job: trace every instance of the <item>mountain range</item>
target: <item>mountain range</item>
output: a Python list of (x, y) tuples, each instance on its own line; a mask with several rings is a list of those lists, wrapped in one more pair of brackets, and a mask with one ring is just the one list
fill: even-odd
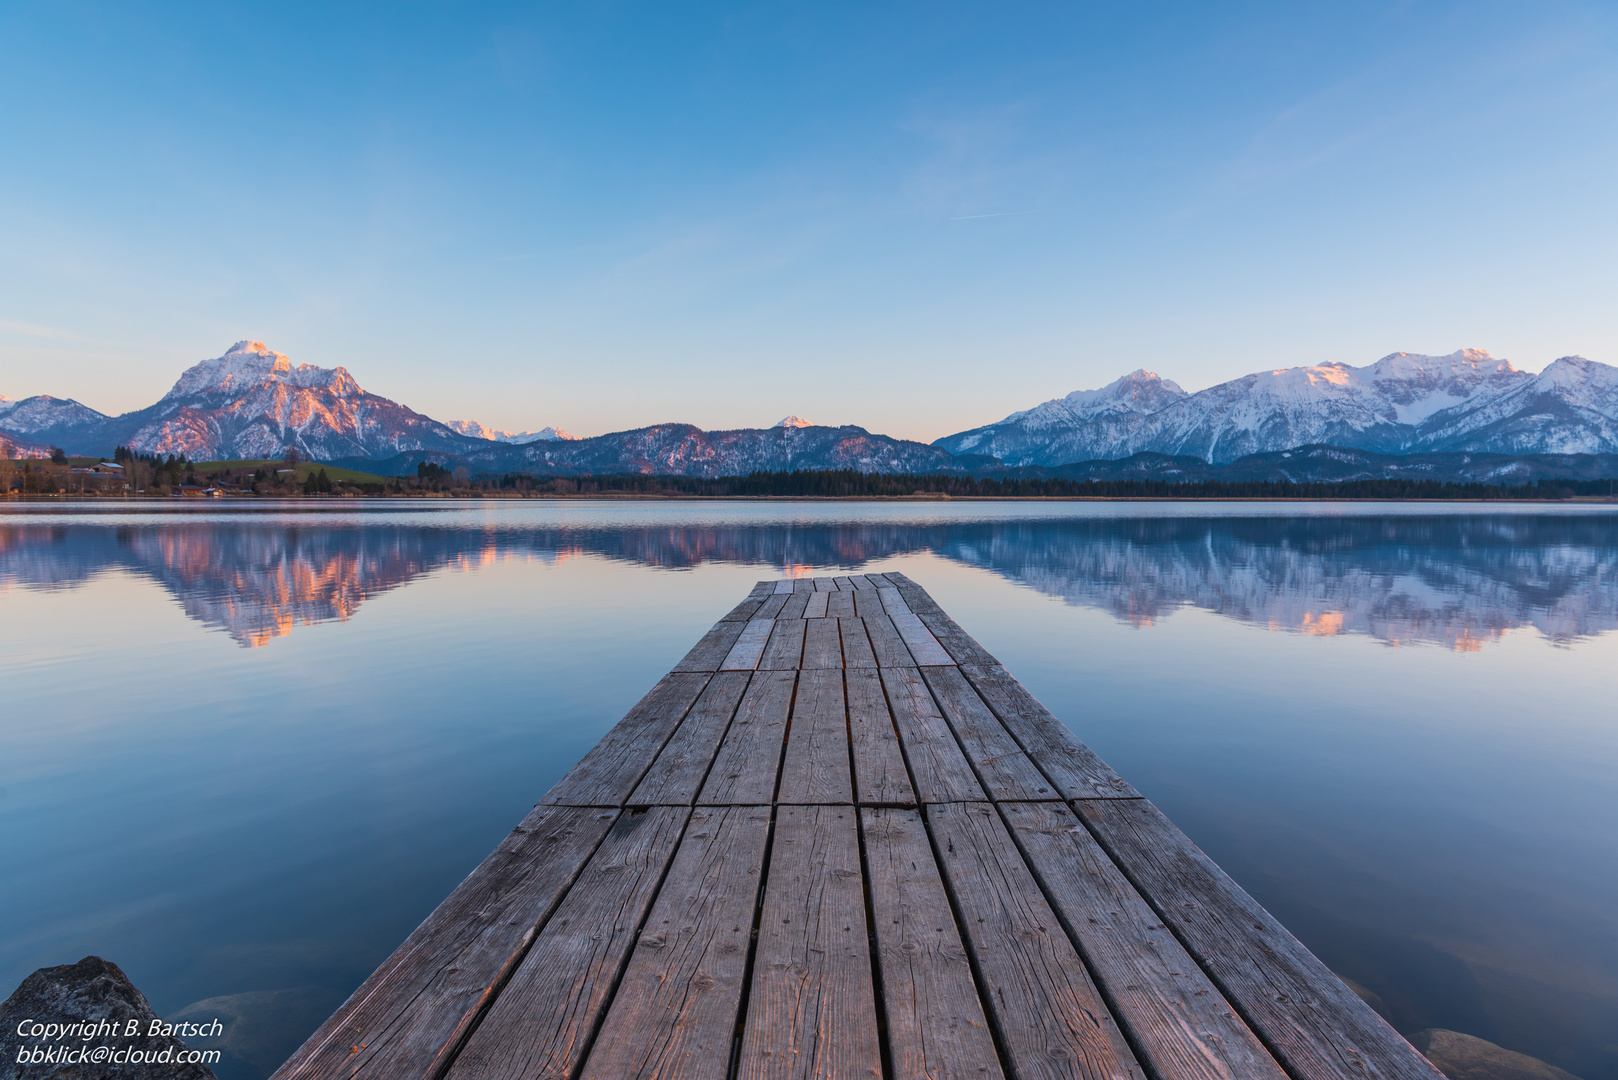
[(297, 364), (258, 341), (240, 341), (223, 355), (191, 366), (155, 405), (113, 417), (70, 399), (38, 396), (16, 401), (0, 397), (0, 443), (32, 455), (57, 445), (74, 454), (109, 454), (115, 446), (200, 460), (279, 458), (292, 446), (306, 457), (391, 475), (411, 471), (424, 459), (474, 470), (558, 475), (633, 473), (711, 477), (763, 470), (852, 469), (864, 472), (1073, 475), (1096, 477), (1341, 479), (1389, 475), (1505, 479), (1606, 476), (1612, 461), (1578, 456), (1618, 454), (1618, 368), (1567, 356), (1534, 375), (1471, 348), (1440, 357), (1397, 352), (1363, 368), (1337, 363), (1263, 371), (1192, 393), (1150, 371), (1138, 370), (1098, 390), (1083, 390), (928, 444), (788, 416), (773, 427), (712, 431), (677, 422), (580, 439), (552, 426), (522, 433), (491, 429), (472, 421), (442, 422), (362, 389), (346, 369)]

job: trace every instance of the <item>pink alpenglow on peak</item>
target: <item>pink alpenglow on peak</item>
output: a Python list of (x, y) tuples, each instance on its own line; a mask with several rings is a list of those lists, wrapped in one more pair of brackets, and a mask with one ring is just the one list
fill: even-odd
[(538, 441), (574, 441), (576, 437), (557, 427), (549, 426), (533, 431), (514, 432), (507, 430), (490, 428), (476, 421), (462, 420), (452, 420), (447, 422), (447, 426), (461, 434), (473, 438), (516, 445), (521, 445)]
[(791, 428), (795, 429), (815, 426), (812, 422), (797, 415), (788, 415), (773, 426), (777, 428)]

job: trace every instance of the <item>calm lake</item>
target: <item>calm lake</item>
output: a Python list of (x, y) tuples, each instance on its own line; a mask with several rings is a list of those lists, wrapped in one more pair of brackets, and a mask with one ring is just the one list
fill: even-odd
[(33, 969), (99, 954), (121, 965), (164, 1015), (225, 1019), (226, 1079), (266, 1077), (487, 853), (546, 790), (757, 580), (784, 574), (903, 570), (1338, 973), (1373, 995), (1400, 1031), (1450, 1027), (1544, 1059), (1589, 1080), (1618, 1077), (1618, 507), (1370, 504), (598, 502), (381, 503), (10, 505), (0, 516), (0, 998)]

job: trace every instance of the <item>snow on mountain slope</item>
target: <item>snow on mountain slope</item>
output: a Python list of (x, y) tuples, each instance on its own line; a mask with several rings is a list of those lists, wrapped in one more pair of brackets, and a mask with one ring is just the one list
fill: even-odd
[(107, 420), (105, 415), (74, 400), (57, 398), (47, 395), (38, 395), (17, 401), (6, 400), (0, 404), (0, 426), (16, 435), (35, 435), (63, 425), (87, 424)]
[(785, 417), (774, 425), (775, 428), (805, 428), (815, 426), (812, 422), (794, 414)]
[(501, 429), (493, 429), (475, 421), (459, 420), (446, 421), (446, 426), (463, 435), (489, 441), (519, 445), (537, 441), (574, 440), (574, 436), (559, 428), (548, 426), (535, 431), (514, 432)]
[[(1614, 449), (1613, 389), (1618, 369), (1576, 358), (1559, 360), (1538, 377), (1480, 350), (1464, 349), (1442, 357), (1396, 352), (1364, 368), (1332, 363), (1259, 372), (1188, 395), (1172, 384), (1140, 371), (1099, 391), (1077, 392), (988, 426), (939, 439), (934, 445), (957, 451), (994, 453), (1009, 465), (1053, 465), (1092, 459), (1119, 459), (1141, 451), (1195, 456), (1221, 464), (1248, 455), (1320, 443), (1395, 454), (1443, 449), (1510, 453), (1609, 452)], [(1121, 403), (1119, 389), (1132, 381), (1144, 391)]]

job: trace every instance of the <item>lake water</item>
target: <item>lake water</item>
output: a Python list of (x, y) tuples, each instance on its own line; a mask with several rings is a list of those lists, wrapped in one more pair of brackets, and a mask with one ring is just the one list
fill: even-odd
[(98, 954), (119, 963), (162, 1013), (226, 1018), (226, 1080), (266, 1076), (414, 927), (564, 773), (758, 579), (785, 574), (901, 570), (915, 579), (1055, 712), (1339, 973), (1374, 995), (1401, 1030), (1450, 1027), (1547, 1060), (1589, 1080), (1618, 1080), (1618, 507), (1334, 504), (553, 502), (188, 505), (11, 505), (0, 516), (0, 996), (35, 968)]

